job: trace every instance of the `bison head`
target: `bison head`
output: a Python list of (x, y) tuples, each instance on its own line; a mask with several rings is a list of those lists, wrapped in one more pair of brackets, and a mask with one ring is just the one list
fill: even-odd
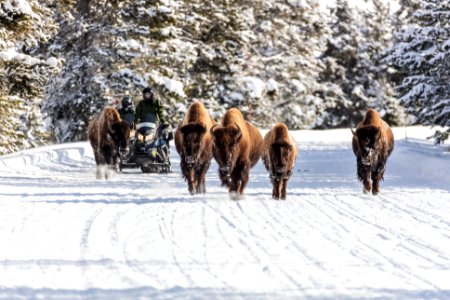
[(110, 130), (110, 134), (112, 138), (116, 144), (119, 148), (124, 149), (128, 147), (128, 142), (130, 134), (130, 128), (127, 122), (121, 121), (122, 122), (117, 122), (112, 125)]
[(353, 134), (357, 140), (359, 147), (359, 151), (361, 158), (362, 163), (365, 165), (371, 165), (375, 158), (375, 153), (378, 147), (380, 138), (381, 136), (381, 132), (379, 127), (369, 126), (365, 126), (357, 129)]
[(225, 127), (219, 127), (216, 125), (211, 128), (211, 133), (213, 140), (214, 156), (219, 166), (220, 172), (224, 174), (229, 174), (234, 167), (238, 156), (238, 152), (237, 148), (242, 137), (242, 133), (240, 128), (237, 124), (233, 124)]
[(185, 160), (186, 164), (194, 164), (199, 159), (203, 149), (202, 139), (206, 131), (206, 126), (201, 123), (191, 123), (193, 124), (188, 124), (181, 127), (180, 131), (183, 136), (183, 148)]
[(289, 169), (289, 159), (293, 150), (293, 146), (287, 143), (273, 143), (271, 147), (272, 152), (271, 150), (270, 157), (271, 155), (271, 160), (270, 160), (273, 164), (272, 168), (275, 174), (279, 175), (286, 174), (286, 173)]

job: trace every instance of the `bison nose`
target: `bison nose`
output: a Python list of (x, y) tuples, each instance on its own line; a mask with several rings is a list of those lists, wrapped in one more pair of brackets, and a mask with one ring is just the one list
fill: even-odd
[(284, 173), (286, 169), (284, 166), (282, 167), (277, 167), (276, 169), (277, 173)]
[(229, 171), (229, 167), (227, 166), (222, 166), (221, 168), (220, 166), (220, 171), (224, 172), (228, 172)]
[(185, 162), (189, 164), (191, 164), (195, 162), (195, 160), (194, 156), (186, 156), (185, 158)]

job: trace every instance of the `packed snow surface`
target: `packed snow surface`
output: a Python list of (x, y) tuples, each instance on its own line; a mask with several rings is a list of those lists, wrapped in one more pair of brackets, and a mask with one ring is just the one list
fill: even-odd
[(379, 196), (363, 195), (361, 185), (356, 179), (355, 159), (350, 146), (351, 130), (297, 131), (294, 135), (300, 147), (300, 155), (288, 188), (287, 201), (272, 201), (269, 178), (260, 161), (252, 171), (245, 199), (237, 202), (229, 199), (225, 189), (218, 184), (217, 165), (213, 163), (207, 177), (207, 195), (191, 196), (180, 175), (178, 154), (172, 149), (171, 155), (175, 173), (167, 175), (142, 174), (138, 170), (116, 175), (111, 181), (96, 181), (92, 150), (87, 142), (58, 145), (34, 149), (0, 157), (0, 299), (73, 299), (82, 298), (125, 299), (406, 299), (450, 299), (450, 157), (443, 147), (435, 147), (424, 139), (433, 132), (422, 128), (397, 128), (395, 149), (388, 162), (385, 178)]

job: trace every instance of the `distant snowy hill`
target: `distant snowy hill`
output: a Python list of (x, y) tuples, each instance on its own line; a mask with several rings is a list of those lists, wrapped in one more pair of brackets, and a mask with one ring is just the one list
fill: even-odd
[(190, 196), (180, 175), (178, 155), (172, 150), (173, 175), (147, 175), (138, 171), (119, 174), (109, 181), (96, 181), (92, 150), (87, 142), (54, 145), (0, 156), (0, 299), (431, 299), (450, 299), (449, 269), (450, 265), (450, 196), (449, 153), (425, 140), (433, 132), (426, 128), (395, 128), (396, 143), (394, 151), (388, 162), (386, 174), (379, 196), (363, 195), (361, 185), (356, 179), (356, 162), (350, 146), (351, 130), (307, 131), (293, 132), (301, 150), (294, 174), (288, 186), (288, 200), (272, 201), (269, 178), (261, 163), (251, 170), (250, 181), (244, 200), (236, 202), (229, 199), (225, 189), (218, 184), (217, 165), (213, 163), (206, 179), (207, 194), (203, 196)]

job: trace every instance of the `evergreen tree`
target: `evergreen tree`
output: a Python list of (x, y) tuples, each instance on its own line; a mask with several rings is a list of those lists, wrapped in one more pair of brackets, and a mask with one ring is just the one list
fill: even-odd
[[(251, 2), (250, 12), (253, 12), (253, 18), (246, 17), (253, 34), (252, 40), (248, 41), (248, 49), (244, 55), (245, 60), (243, 65), (244, 85), (240, 90), (251, 106), (257, 124), (266, 128), (276, 121), (284, 121), (291, 129), (308, 128), (316, 121), (316, 107), (321, 99), (315, 96), (314, 92), (317, 88), (317, 79), (321, 67), (316, 57), (318, 52), (322, 49), (326, 34), (328, 33), (325, 18), (320, 9), (317, 0), (309, 1), (261, 1)], [(248, 91), (258, 91), (258, 87), (263, 88), (261, 95), (251, 95)], [(248, 89), (245, 85), (254, 88)]]
[[(185, 98), (182, 84), (178, 77), (186, 75), (186, 66), (190, 61), (183, 59), (193, 51), (187, 51), (187, 47), (174, 38), (179, 34), (179, 30), (173, 26), (180, 15), (175, 15), (174, 11), (178, 5), (169, 1), (101, 1), (81, 0), (76, 3), (63, 4), (58, 10), (71, 17), (60, 18), (60, 30), (53, 44), (52, 49), (64, 56), (66, 63), (60, 74), (52, 79), (45, 108), (51, 117), (54, 136), (58, 142), (81, 140), (86, 139), (86, 130), (90, 119), (107, 105), (114, 105), (125, 95), (131, 95), (136, 101), (142, 99), (142, 88), (151, 84), (157, 94), (163, 95), (162, 102), (171, 107), (176, 107), (176, 99)], [(173, 122), (179, 115), (169, 114)]]
[(400, 125), (402, 122), (403, 111), (399, 105), (399, 101), (392, 85), (392, 70), (384, 58), (388, 55), (388, 50), (392, 45), (394, 26), (389, 6), (380, 0), (372, 0), (373, 7), (373, 11), (365, 11), (364, 16), (367, 25), (365, 29), (365, 38), (367, 45), (366, 53), (368, 53), (371, 65), (368, 71), (372, 73), (370, 85), (367, 91), (368, 96), (375, 99), (374, 108), (378, 110), (385, 121), (391, 125)]
[[(450, 78), (449, 74), (450, 48), (450, 5), (449, 1), (429, 0), (424, 0), (420, 2), (420, 9), (413, 14), (408, 26), (397, 33), (397, 40), (389, 59), (403, 77), (403, 79), (397, 88), (401, 96), (400, 100), (410, 114), (415, 117), (415, 123), (429, 125), (450, 126), (450, 91), (449, 86)], [(450, 128), (445, 132), (436, 132), (435, 137), (438, 143), (448, 138)]]
[(44, 128), (43, 117), (39, 111), (44, 98), (45, 88), (50, 74), (56, 68), (58, 63), (55, 58), (49, 58), (40, 53), (41, 46), (46, 43), (54, 28), (51, 11), (44, 1), (17, 1), (13, 0), (0, 4), (0, 145), (0, 154), (7, 153), (30, 147), (41, 145), (47, 141), (48, 137)]
[[(374, 11), (361, 13), (355, 9), (351, 8), (346, 0), (338, 0), (337, 5), (332, 12), (333, 22), (331, 26), (333, 31), (332, 36), (328, 39), (326, 49), (321, 57), (325, 69), (321, 74), (320, 80), (323, 85), (318, 92), (325, 101), (325, 105), (320, 109), (321, 117), (315, 125), (320, 128), (347, 127), (354, 126), (363, 119), (364, 115), (368, 108), (373, 108), (379, 111), (382, 117), (391, 125), (398, 125), (400, 121), (398, 104), (388, 78), (388, 67), (383, 60), (384, 52), (391, 40), (390, 31), (392, 27), (389, 17), (389, 11), (381, 1), (373, 0)], [(360, 18), (361, 14), (365, 18), (363, 23)]]
[(107, 103), (106, 93), (108, 88), (104, 83), (104, 74), (102, 69), (108, 69), (113, 62), (112, 49), (109, 39), (112, 35), (115, 39), (115, 33), (111, 26), (111, 12), (115, 10), (114, 2), (102, 1), (80, 0), (76, 2), (63, 2), (55, 4), (58, 15), (59, 31), (53, 41), (50, 49), (54, 55), (63, 56), (65, 63), (60, 73), (51, 79), (47, 100), (44, 106), (44, 111), (48, 113), (50, 119), (51, 129), (55, 139), (59, 142), (65, 142), (86, 139), (89, 120), (93, 115), (101, 110)]
[(60, 30), (51, 47), (55, 54), (64, 56), (66, 62), (60, 74), (52, 79), (45, 108), (50, 116), (54, 135), (59, 142), (86, 139), (86, 128), (90, 118), (114, 99), (129, 93), (136, 101), (141, 99), (141, 89), (150, 84), (167, 108), (168, 118), (172, 124), (177, 124), (182, 117), (191, 99), (195, 98), (203, 101), (216, 118), (221, 117), (227, 108), (234, 106), (239, 107), (245, 115), (261, 126), (267, 127), (276, 120), (282, 119), (295, 128), (309, 126), (315, 119), (315, 107), (312, 94), (319, 67), (314, 57), (318, 51), (325, 28), (315, 0), (301, 2), (283, 1), (202, 1), (198, 0), (174, 1), (165, 0), (141, 1), (100, 1), (81, 0), (58, 4)]
[(355, 89), (357, 84), (354, 80), (358, 80), (356, 72), (358, 63), (357, 55), (362, 39), (361, 33), (355, 17), (355, 11), (349, 6), (347, 1), (343, 0), (338, 0), (335, 7), (330, 11), (332, 19), (330, 26), (332, 33), (327, 42), (325, 50), (321, 56), (321, 60), (324, 66), (323, 70), (320, 75), (320, 81), (323, 85), (318, 91), (319, 95), (325, 100), (323, 106), (319, 107), (321, 115), (316, 125), (318, 128), (328, 128), (348, 126), (352, 126), (360, 116), (360, 112), (366, 108), (365, 102), (367, 100), (360, 87)]

